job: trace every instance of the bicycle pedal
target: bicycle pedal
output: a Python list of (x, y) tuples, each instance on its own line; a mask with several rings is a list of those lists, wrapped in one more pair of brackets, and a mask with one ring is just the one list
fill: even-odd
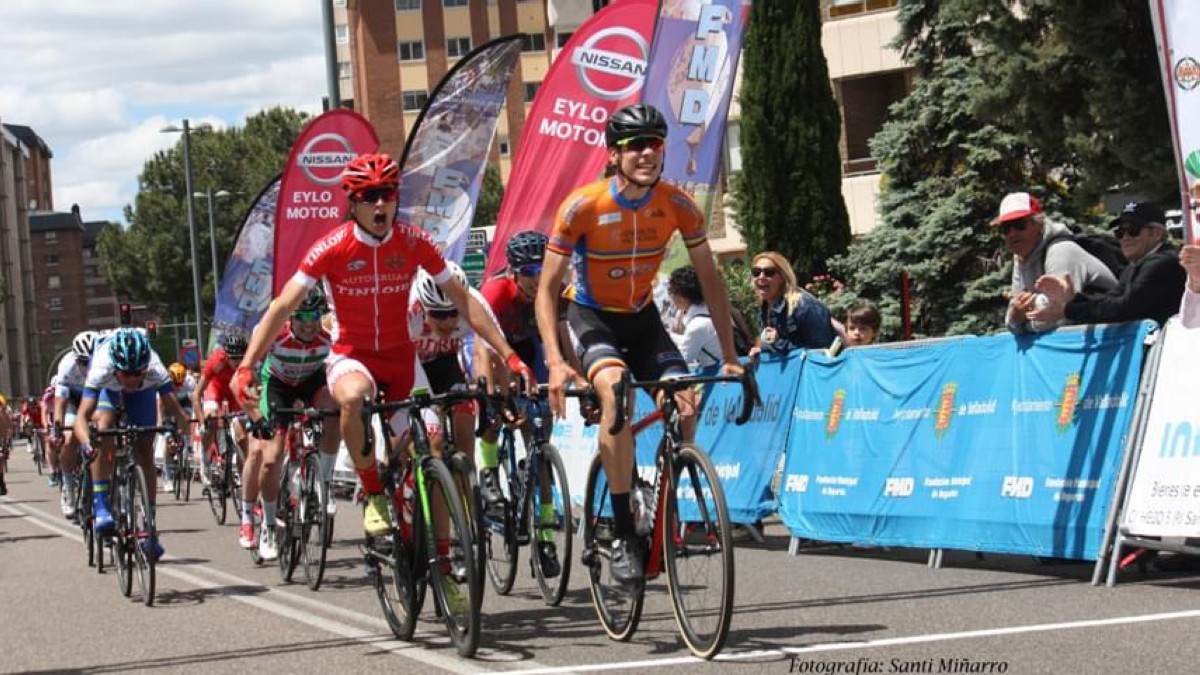
[(598, 566), (599, 562), (598, 558), (599, 558), (598, 554), (594, 546), (592, 547), (588, 547), (583, 550), (581, 557), (582, 564), (590, 568)]

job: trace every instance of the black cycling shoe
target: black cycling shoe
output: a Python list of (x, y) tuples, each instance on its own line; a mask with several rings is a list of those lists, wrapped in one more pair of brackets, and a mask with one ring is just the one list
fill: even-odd
[(538, 542), (538, 558), (543, 578), (555, 578), (561, 574), (561, 565), (557, 557), (556, 546), (554, 542)]
[(480, 487), (483, 499), (489, 508), (502, 504), (504, 500), (503, 494), (500, 488), (499, 474), (497, 469), (493, 468), (491, 469), (484, 469), (481, 476), (482, 478)]
[(641, 552), (641, 544), (636, 539), (620, 538), (614, 541), (610, 561), (610, 575), (615, 582), (628, 586), (635, 585), (643, 581), (644, 573)]

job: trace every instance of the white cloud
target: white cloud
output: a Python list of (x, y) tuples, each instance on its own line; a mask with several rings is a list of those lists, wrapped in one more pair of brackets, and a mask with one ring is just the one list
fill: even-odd
[(54, 0), (54, 10), (48, 12), (45, 0), (5, 0), (0, 3), (0, 25), (5, 27), (5, 40), (0, 41), (0, 63), (4, 63), (4, 81), (0, 88), (0, 116), (5, 122), (28, 125), (44, 138), (56, 155), (52, 165), (56, 208), (65, 209), (78, 202), (84, 213), (106, 212), (93, 217), (120, 218), (120, 208), (132, 201), (143, 164), (155, 152), (176, 143), (178, 136), (158, 133), (162, 127), (186, 117), (223, 126), (242, 124), (246, 114), (274, 106), (288, 106), (319, 113), (321, 98), (326, 94), (320, 4), (309, 0), (206, 0), (202, 2), (178, 0), (106, 0)]

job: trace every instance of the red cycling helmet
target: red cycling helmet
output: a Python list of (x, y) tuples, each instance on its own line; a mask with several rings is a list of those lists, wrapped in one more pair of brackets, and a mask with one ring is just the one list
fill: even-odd
[(359, 156), (348, 162), (342, 172), (341, 183), (343, 190), (348, 194), (353, 196), (372, 189), (382, 188), (394, 190), (398, 188), (400, 174), (398, 165), (388, 154), (380, 153), (367, 153)]

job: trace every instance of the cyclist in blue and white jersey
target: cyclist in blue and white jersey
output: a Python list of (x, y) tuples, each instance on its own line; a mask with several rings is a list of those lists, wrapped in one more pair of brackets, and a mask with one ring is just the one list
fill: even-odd
[(72, 342), (72, 350), (61, 358), (51, 383), (54, 390), (53, 424), (48, 451), (49, 456), (57, 455), (56, 464), (60, 467), (62, 474), (61, 506), (63, 515), (69, 519), (75, 516), (75, 472), (79, 462), (77, 437), (71, 431), (83, 392), (88, 366), (99, 334), (93, 331), (83, 331), (75, 336)]
[[(175, 395), (169, 374), (144, 333), (134, 328), (123, 328), (97, 344), (89, 368), (74, 427), (82, 452), (91, 453), (91, 444), (88, 423), (93, 421), (98, 430), (110, 429), (118, 425), (117, 408), (123, 408), (126, 423), (132, 426), (155, 426), (158, 421), (158, 398), (161, 397), (165, 412), (173, 417), (177, 431), (182, 434), (186, 428), (186, 417)], [(108, 493), (115, 460), (114, 440), (107, 436), (98, 445), (97, 461), (92, 464), (91, 473), (94, 488), (93, 505), (96, 532), (105, 533), (113, 529), (113, 519), (109, 506)], [(141, 434), (136, 443), (137, 460), (145, 475), (152, 519), (154, 514), (157, 484), (154, 460), (154, 434)], [(156, 560), (165, 552), (155, 533), (142, 540), (143, 549), (148, 557)]]

